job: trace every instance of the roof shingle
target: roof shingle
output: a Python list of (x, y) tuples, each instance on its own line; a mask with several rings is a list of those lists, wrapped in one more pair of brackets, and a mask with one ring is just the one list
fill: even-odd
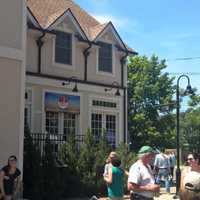
[(103, 24), (99, 22), (80, 7), (72, 0), (26, 0), (27, 2), (27, 6), (33, 14), (34, 16), (37, 20), (40, 26), (45, 29), (47, 28), (53, 23), (61, 16), (65, 13), (66, 10), (70, 9), (74, 16), (77, 20), (86, 35), (90, 40), (94, 40), (98, 35), (108, 24), (109, 23)]

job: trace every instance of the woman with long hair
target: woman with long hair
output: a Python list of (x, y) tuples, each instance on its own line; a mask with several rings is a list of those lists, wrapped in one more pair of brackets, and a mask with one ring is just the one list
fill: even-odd
[(119, 158), (114, 158), (110, 160), (112, 165), (109, 169), (108, 174), (107, 176), (104, 176), (104, 180), (106, 181), (107, 185), (108, 195), (109, 199), (114, 200), (121, 200), (123, 199), (124, 191), (124, 170), (120, 169), (121, 161)]
[(188, 154), (187, 159), (187, 166), (183, 169), (181, 177), (180, 194), (180, 196), (181, 200), (200, 200), (200, 170), (199, 159), (199, 155), (195, 153), (190, 153), (192, 154)]
[(10, 156), (8, 160), (8, 164), (4, 167), (2, 169), (0, 173), (0, 187), (2, 195), (4, 200), (11, 200), (13, 198), (15, 187), (17, 184), (20, 178), (21, 173), (20, 171), (17, 167), (17, 160), (16, 156), (12, 155), (13, 156)]

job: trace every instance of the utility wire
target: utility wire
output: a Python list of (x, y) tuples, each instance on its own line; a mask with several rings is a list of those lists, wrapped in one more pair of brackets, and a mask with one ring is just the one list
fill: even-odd
[(200, 60), (200, 57), (184, 57), (180, 58), (168, 59), (165, 60), (168, 61), (183, 61), (196, 60)]

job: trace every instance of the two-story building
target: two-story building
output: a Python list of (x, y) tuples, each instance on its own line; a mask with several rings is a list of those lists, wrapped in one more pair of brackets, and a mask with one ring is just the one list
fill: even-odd
[[(110, 144), (115, 146), (122, 141), (127, 142), (127, 69), (126, 62), (127, 56), (136, 54), (136, 52), (128, 47), (121, 38), (111, 21), (103, 25), (81, 8), (72, 0), (17, 0), (15, 3), (5, 0), (1, 4), (0, 14), (1, 18), (0, 60), (1, 70), (1, 78), (2, 82), (0, 87), (3, 95), (0, 101), (1, 116), (0, 135), (1, 143), (0, 162), (4, 163), (9, 154), (15, 154), (19, 157), (21, 169), (22, 168), (23, 152), (23, 120), (28, 125), (32, 133), (55, 135), (62, 135), (66, 138), (71, 132), (77, 136), (84, 135), (89, 127), (92, 132), (97, 138), (105, 131)], [(25, 89), (25, 102), (23, 97)]]
[(127, 77), (127, 72), (126, 59), (128, 55), (137, 53), (126, 45), (111, 22), (103, 24), (100, 23), (81, 8), (72, 0), (27, 0), (28, 17), (27, 21), (28, 25), (27, 30), (26, 85), (26, 90), (25, 119), (32, 133), (61, 134), (66, 136), (72, 133), (83, 136), (89, 127), (93, 134), (97, 137), (105, 131), (108, 137), (109, 143), (114, 146), (123, 141), (127, 142), (127, 91), (126, 87)]

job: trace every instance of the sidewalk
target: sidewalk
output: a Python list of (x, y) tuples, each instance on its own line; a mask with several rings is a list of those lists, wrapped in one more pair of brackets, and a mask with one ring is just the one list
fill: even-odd
[(163, 187), (162, 189), (161, 187), (161, 193), (160, 197), (155, 198), (155, 200), (173, 200), (173, 196), (175, 195), (175, 187), (171, 187), (171, 190), (170, 194), (165, 192)]

